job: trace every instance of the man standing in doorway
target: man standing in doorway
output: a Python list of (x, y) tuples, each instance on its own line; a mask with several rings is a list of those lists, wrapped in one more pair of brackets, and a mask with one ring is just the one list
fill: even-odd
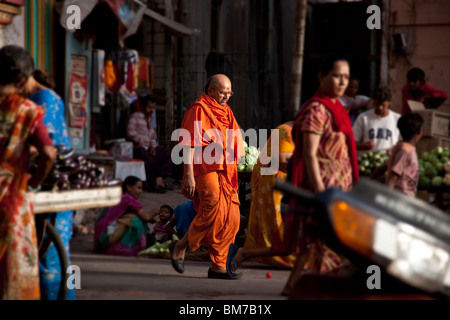
[[(242, 136), (237, 122), (231, 109), (227, 104), (232, 95), (230, 78), (222, 74), (217, 74), (210, 78), (202, 95), (187, 111), (184, 117), (181, 128), (189, 132), (191, 138), (188, 142), (180, 138), (180, 144), (190, 150), (189, 159), (184, 165), (184, 173), (182, 187), (182, 193), (188, 198), (193, 200), (195, 209), (197, 213), (190, 226), (188, 231), (182, 239), (172, 244), (170, 249), (172, 265), (177, 272), (183, 273), (185, 252), (188, 245), (191, 251), (196, 251), (202, 244), (207, 246), (212, 261), (212, 265), (208, 272), (208, 278), (231, 279), (237, 279), (242, 275), (234, 273), (228, 274), (226, 270), (226, 263), (229, 246), (233, 243), (239, 228), (240, 216), (238, 194), (237, 162), (245, 153)], [(215, 161), (211, 163), (205, 159), (205, 148), (213, 143), (219, 145), (224, 154), (223, 161)], [(194, 147), (201, 148), (203, 157), (200, 164), (194, 161)], [(212, 129), (222, 135), (222, 139), (215, 138), (207, 135)], [(227, 152), (231, 149), (234, 155), (234, 161), (227, 161)], [(228, 142), (227, 135), (227, 130), (232, 130), (236, 135)]]

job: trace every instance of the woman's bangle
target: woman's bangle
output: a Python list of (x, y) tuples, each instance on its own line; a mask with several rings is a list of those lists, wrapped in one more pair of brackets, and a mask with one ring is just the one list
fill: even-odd
[(39, 192), (41, 190), (41, 186), (39, 185), (38, 187), (34, 188), (29, 185), (28, 184), (27, 189), (28, 191), (33, 192)]

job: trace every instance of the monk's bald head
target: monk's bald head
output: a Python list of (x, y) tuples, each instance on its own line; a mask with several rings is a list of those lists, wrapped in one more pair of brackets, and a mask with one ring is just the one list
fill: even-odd
[(207, 94), (215, 99), (218, 104), (225, 106), (232, 95), (231, 81), (226, 75), (220, 74), (216, 74), (210, 78), (208, 82), (209, 84), (207, 91)]

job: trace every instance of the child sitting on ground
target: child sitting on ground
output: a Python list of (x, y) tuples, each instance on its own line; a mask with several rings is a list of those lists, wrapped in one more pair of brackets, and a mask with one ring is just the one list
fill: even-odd
[(389, 188), (398, 190), (411, 197), (415, 197), (419, 178), (418, 155), (417, 157), (416, 146), (423, 133), (423, 126), (424, 120), (418, 113), (409, 113), (400, 117), (397, 125), (403, 139), (396, 144), (392, 151), (391, 156), (387, 164), (387, 170), (386, 183)]
[(168, 205), (164, 205), (160, 207), (159, 216), (159, 220), (154, 222), (150, 231), (150, 236), (151, 234), (156, 242), (162, 243), (168, 240), (172, 240), (172, 235), (176, 235), (179, 239), (180, 238), (176, 230), (175, 226), (174, 211), (172, 207)]

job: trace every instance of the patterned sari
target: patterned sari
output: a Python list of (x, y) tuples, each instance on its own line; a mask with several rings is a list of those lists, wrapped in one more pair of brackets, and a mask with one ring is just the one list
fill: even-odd
[[(338, 187), (345, 191), (349, 190), (359, 178), (356, 153), (356, 148), (350, 120), (347, 113), (338, 100), (334, 103), (331, 99), (320, 92), (316, 92), (312, 99), (305, 104), (298, 116), (294, 128), (295, 151), (292, 160), (291, 180), (294, 185), (313, 191), (310, 186), (304, 161), (302, 157), (302, 133), (313, 133), (321, 136), (317, 152), (320, 174), (325, 188)], [(323, 243), (319, 227), (311, 223), (309, 219), (289, 212), (284, 216), (285, 230), (285, 236), (282, 244), (292, 252), (304, 252), (307, 248), (311, 248), (311, 254), (306, 266), (315, 271), (328, 272), (337, 271), (348, 262), (343, 257), (330, 249)], [(289, 206), (302, 206), (294, 199), (290, 199)]]
[(26, 190), (28, 181), (29, 139), (35, 127), (42, 119), (42, 110), (32, 102), (17, 95), (0, 96), (0, 241), (0, 298), (6, 300), (23, 300), (40, 299), (37, 240), (32, 209), (32, 204), (27, 201)]
[[(284, 230), (280, 208), (282, 192), (274, 189), (275, 180), (285, 180), (287, 174), (281, 171), (277, 171), (274, 175), (261, 175), (261, 168), (270, 166), (268, 165), (263, 165), (258, 158), (257, 164), (254, 167), (251, 180), (251, 203), (246, 240), (244, 246), (245, 249), (251, 249), (271, 247), (273, 242), (281, 242), (283, 238)], [(279, 131), (279, 153), (293, 153), (295, 146), (292, 139), (292, 126), (288, 124), (284, 124), (277, 127)], [(286, 268), (292, 268), (297, 257), (293, 254), (288, 256), (260, 257), (254, 260), (264, 264)], [(272, 157), (271, 143), (273, 135), (267, 140), (267, 156)]]

